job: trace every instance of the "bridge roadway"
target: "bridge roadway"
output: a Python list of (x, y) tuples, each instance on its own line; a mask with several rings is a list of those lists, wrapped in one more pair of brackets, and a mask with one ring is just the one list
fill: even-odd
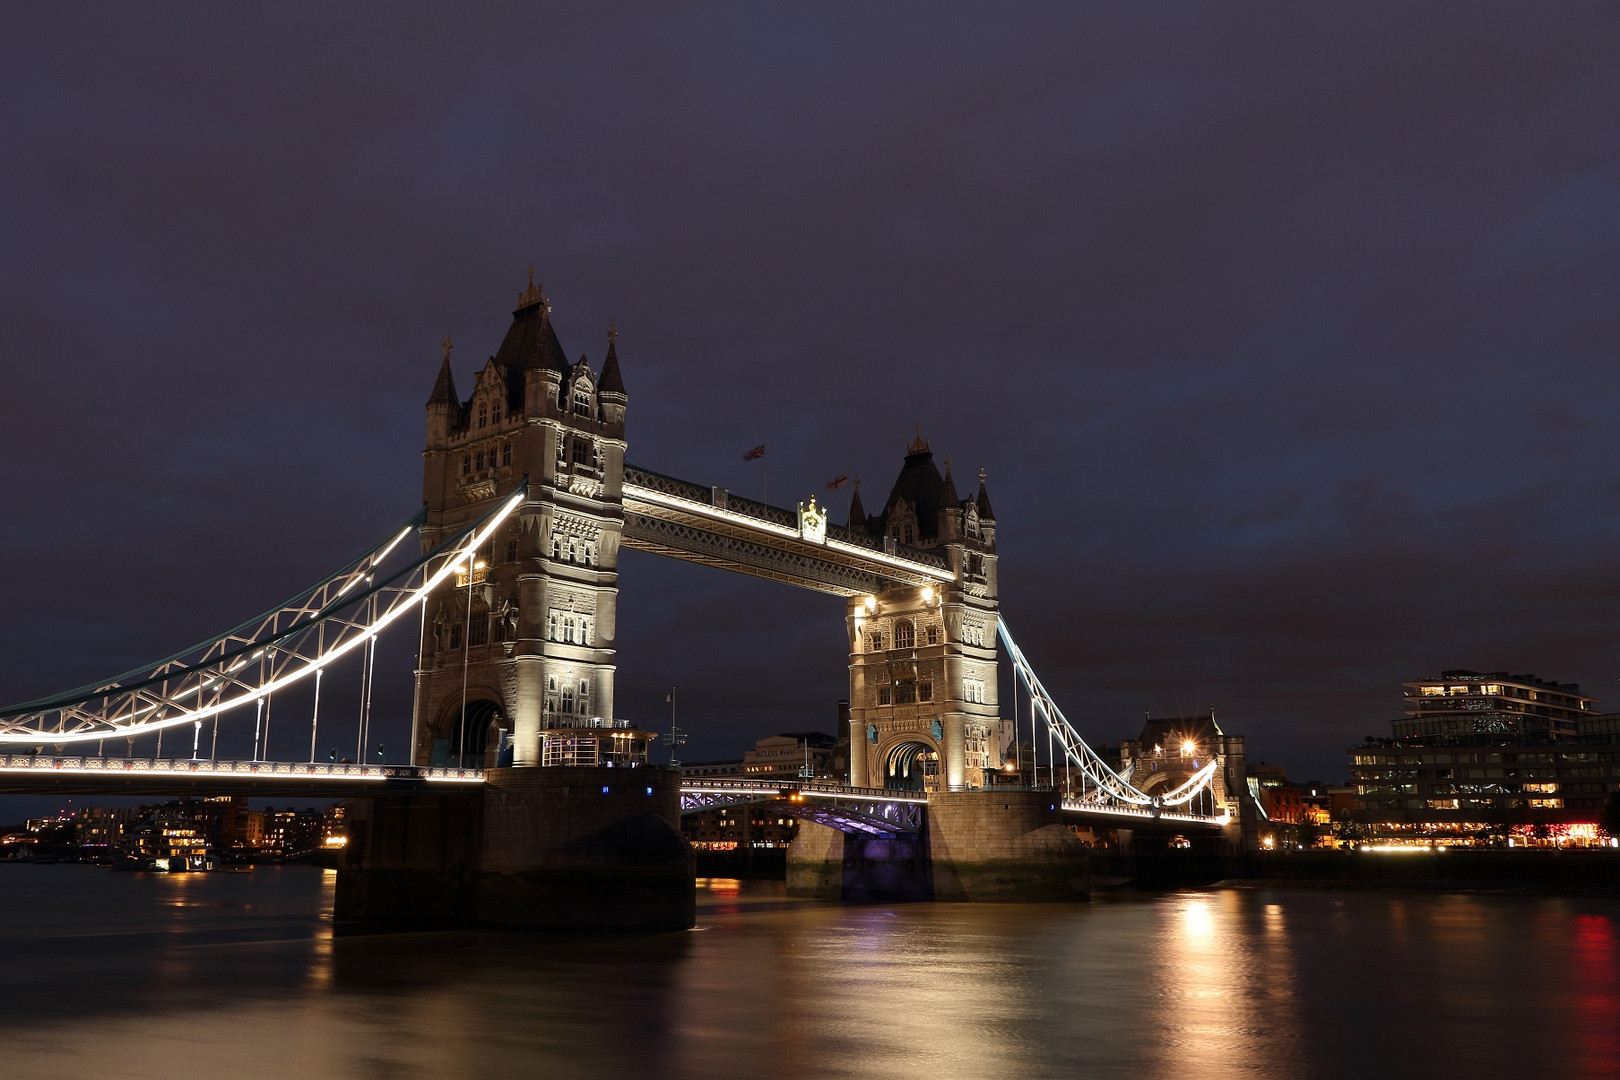
[[(15, 754), (0, 754), (0, 794), (73, 794), (159, 796), (238, 794), (259, 797), (302, 797), (335, 799), (476, 787), (484, 782), (483, 770), (392, 765)], [(872, 834), (920, 831), (927, 793), (889, 789), (858, 788), (822, 780), (769, 781), (718, 778), (684, 780), (681, 790), (683, 812), (695, 812), (714, 807), (758, 803), (782, 804), (800, 817), (841, 829)], [(1063, 815), (1073, 824), (1094, 824), (1107, 828), (1161, 829), (1166, 827), (1216, 830), (1226, 820), (1144, 807), (1105, 806), (1074, 798), (1062, 799)], [(1051, 788), (1007, 788), (1003, 790), (1058, 792)]]

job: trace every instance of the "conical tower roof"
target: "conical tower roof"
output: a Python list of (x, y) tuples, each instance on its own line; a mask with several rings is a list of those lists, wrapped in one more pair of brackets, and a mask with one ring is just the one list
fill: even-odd
[(988, 495), (985, 481), (986, 475), (985, 470), (981, 469), (979, 474), (980, 484), (976, 500), (977, 510), (981, 520), (995, 520), (995, 518)]
[(952, 474), (952, 460), (947, 456), (944, 477), (944, 485), (940, 500), (941, 506), (955, 509), (960, 508), (962, 500), (959, 498)]
[(850, 507), (848, 521), (848, 527), (851, 531), (863, 533), (867, 532), (867, 516), (860, 497), (858, 476), (854, 481), (854, 490)]
[(616, 351), (617, 329), (610, 324), (608, 335), (609, 341), (607, 353), (602, 370), (599, 388), (600, 392), (624, 395), (626, 391), (623, 383)]
[(430, 397), (427, 402), (428, 405), (443, 404), (459, 405), (459, 398), (456, 392), (450, 361), (450, 341), (447, 335), (443, 344), (443, 356), (440, 369)]

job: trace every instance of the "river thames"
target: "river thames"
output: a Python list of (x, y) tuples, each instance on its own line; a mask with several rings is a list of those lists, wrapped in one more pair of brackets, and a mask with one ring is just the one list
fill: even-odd
[(1238, 889), (1106, 894), (1081, 905), (909, 905), (854, 907), (784, 901), (780, 883), (709, 882), (701, 889), (698, 927), (691, 932), (632, 938), (562, 937), (487, 932), (333, 937), (331, 873), (297, 867), (202, 875), (121, 874), (82, 866), (0, 865), (7, 917), (0, 933), (0, 1006), (5, 1014), (4, 1078), (216, 1078), (793, 1077), (1392, 1077), (1611, 1077), (1620, 1072), (1620, 903), (1610, 899), (1307, 889)]

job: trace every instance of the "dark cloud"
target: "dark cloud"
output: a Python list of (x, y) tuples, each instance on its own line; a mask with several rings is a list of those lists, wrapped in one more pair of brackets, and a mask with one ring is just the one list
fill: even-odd
[[(1607, 5), (1430, 7), (1124, 8), (1064, 4), (986, 11), (916, 7), (479, 8), (41, 9), (8, 12), (0, 39), (0, 272), (7, 382), (0, 410), (3, 696), (11, 700), (88, 679), (226, 626), (345, 560), (418, 504), (422, 408), (447, 331), (463, 378), (496, 346), (527, 265), (537, 263), (569, 351), (601, 358), (608, 319), (619, 321), (635, 462), (755, 494), (761, 478), (739, 452), (769, 438), (772, 501), (804, 496), (841, 471), (860, 474), (870, 502), (890, 480), (914, 423), (957, 462), (959, 484), (987, 466), (1001, 523), (1006, 616), (1066, 708), (1104, 739), (1129, 734), (1141, 713), (1217, 709), (1256, 752), (1306, 774), (1343, 775), (1342, 745), (1388, 728), (1402, 679), (1452, 665), (1539, 671), (1612, 698), (1618, 467), (1611, 447), (1620, 335), (1620, 17)], [(624, 563), (620, 711), (661, 717), (664, 686), (680, 684), (700, 754), (726, 754), (766, 730), (828, 723), (845, 678), (838, 604), (631, 556)]]

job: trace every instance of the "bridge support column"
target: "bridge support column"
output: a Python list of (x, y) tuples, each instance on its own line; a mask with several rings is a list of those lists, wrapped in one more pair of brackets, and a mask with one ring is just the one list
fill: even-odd
[(918, 834), (873, 835), (865, 833), (847, 833), (805, 820), (788, 852), (787, 891), (789, 896), (841, 900), (853, 903), (872, 903), (933, 900), (933, 888), (928, 859), (927, 836)]
[(335, 915), (338, 922), (378, 929), (444, 928), (477, 924), (545, 929), (675, 930), (689, 928), (695, 921), (694, 857), (679, 831), (679, 774), (666, 768), (571, 768), (489, 769), (481, 791), (443, 795), (433, 792), (350, 801), (350, 841), (338, 876)]
[(1001, 792), (993, 790), (931, 794), (927, 808), (928, 844), (931, 855), (935, 898), (942, 901), (1079, 901), (1088, 898), (1088, 848), (1062, 823), (1055, 795), (1050, 792)]

